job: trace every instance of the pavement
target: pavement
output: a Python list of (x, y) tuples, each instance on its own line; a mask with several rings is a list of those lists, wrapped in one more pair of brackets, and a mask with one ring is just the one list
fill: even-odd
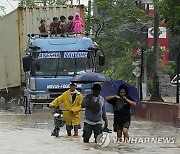
[[(162, 97), (162, 99), (163, 99), (165, 103), (176, 103), (176, 97)], [(143, 101), (147, 101), (151, 98), (150, 97), (147, 97), (143, 98)]]

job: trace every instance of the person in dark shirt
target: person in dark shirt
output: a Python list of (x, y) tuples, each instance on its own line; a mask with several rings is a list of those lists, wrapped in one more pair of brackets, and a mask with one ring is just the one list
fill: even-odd
[(73, 25), (72, 24), (73, 16), (70, 15), (68, 18), (67, 27), (67, 33), (73, 34)]
[(50, 33), (53, 34), (59, 34), (60, 32), (59, 25), (59, 21), (57, 17), (53, 17), (53, 22), (50, 23)]
[(82, 106), (82, 108), (85, 108), (84, 128), (83, 131), (83, 142), (85, 143), (89, 143), (89, 140), (92, 134), (93, 131), (94, 133), (95, 142), (97, 142), (97, 138), (99, 134), (101, 134), (103, 129), (102, 126), (103, 120), (105, 123), (105, 127), (106, 129), (108, 125), (107, 116), (106, 118), (105, 101), (104, 99), (101, 95), (100, 97), (101, 85), (97, 83), (96, 82), (93, 86), (91, 94), (87, 94), (83, 99)]
[(59, 31), (62, 37), (64, 37), (66, 32), (66, 17), (64, 16), (60, 16), (59, 26), (59, 30), (61, 31)]
[(40, 24), (39, 29), (40, 33), (47, 33), (46, 24), (46, 22), (43, 18), (40, 22)]
[(111, 96), (107, 96), (106, 98), (107, 102), (113, 105), (114, 113), (114, 132), (117, 132), (117, 140), (120, 141), (122, 140), (122, 133), (124, 136), (124, 140), (125, 142), (127, 138), (128, 140), (128, 130), (130, 125), (131, 115), (130, 110), (130, 106), (135, 106), (136, 104), (128, 95), (128, 90), (126, 86), (125, 85), (121, 85), (118, 90), (118, 95)]
[(47, 25), (45, 20), (43, 18), (40, 22), (40, 26), (38, 27), (39, 29), (39, 31), (42, 37), (48, 37), (47, 33), (48, 35), (48, 25)]

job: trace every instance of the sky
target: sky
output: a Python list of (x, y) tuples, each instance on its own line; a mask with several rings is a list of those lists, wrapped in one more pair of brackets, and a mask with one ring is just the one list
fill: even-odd
[[(5, 9), (3, 12), (0, 8), (0, 15), (4, 15), (7, 14), (17, 8), (18, 4), (18, 0), (0, 0), (0, 6), (6, 7), (5, 8)], [(80, 1), (82, 5), (83, 4), (86, 6), (88, 4), (88, 0), (82, 0)], [(75, 4), (78, 4), (78, 1), (77, 0), (73, 0), (74, 5)]]

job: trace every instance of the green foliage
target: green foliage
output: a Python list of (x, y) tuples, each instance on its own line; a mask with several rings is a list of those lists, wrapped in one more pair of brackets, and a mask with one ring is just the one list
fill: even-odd
[[(99, 68), (99, 70), (106, 74), (111, 76), (115, 79), (121, 79), (131, 83), (135, 85), (135, 77), (132, 73), (132, 71), (136, 67), (132, 66), (132, 62), (136, 60), (137, 57), (132, 55), (132, 47), (141, 47), (140, 38), (141, 27), (140, 23), (146, 23), (149, 18), (142, 9), (136, 8), (134, 0), (123, 1), (125, 0), (95, 0), (98, 10), (98, 16), (92, 18), (94, 23), (100, 23), (103, 21), (106, 25), (101, 34), (96, 40), (103, 49), (105, 53), (106, 57), (106, 64), (105, 68)], [(136, 27), (136, 23), (140, 24), (140, 28)], [(135, 31), (133, 32), (134, 27)]]
[(20, 0), (19, 5), (22, 6), (35, 6), (34, 0)]
[(156, 5), (158, 6), (158, 10), (160, 14), (161, 19), (165, 21), (166, 23), (167, 28), (170, 30), (169, 35), (169, 43), (170, 59), (169, 66), (162, 68), (162, 71), (172, 75), (176, 69), (175, 63), (177, 60), (177, 55), (178, 53), (177, 48), (179, 41), (176, 40), (179, 40), (180, 30), (180, 1), (178, 0), (160, 0)]
[(63, 5), (67, 3), (68, 2), (70, 1), (68, 0), (57, 0), (56, 4), (59, 5)]
[[(96, 40), (100, 46), (104, 50), (106, 57), (106, 64), (105, 68), (99, 68), (99, 70), (106, 74), (111, 76), (115, 79), (122, 79), (128, 82), (135, 83), (135, 77), (132, 73), (134, 66), (132, 66), (132, 62), (142, 57), (138, 56), (133, 56), (131, 52), (132, 48), (141, 48), (144, 41), (143, 38), (144, 36), (141, 35), (141, 29), (145, 24), (153, 21), (153, 17), (146, 15), (144, 11), (135, 6), (133, 0), (126, 1), (122, 0), (95, 0), (98, 10), (98, 15), (91, 18), (91, 24), (104, 22), (106, 26), (103, 30), (102, 33)], [(173, 36), (173, 41), (170, 40), (170, 48), (171, 46), (170, 55), (171, 60), (167, 66), (161, 67), (158, 69), (165, 74), (173, 74), (174, 72), (175, 64), (174, 60), (175, 60), (177, 54), (176, 49), (174, 46), (176, 40)], [(154, 67), (153, 65), (154, 55), (153, 49), (149, 48), (144, 52), (145, 56), (146, 54), (147, 62), (148, 79), (150, 83), (152, 79), (152, 74)], [(173, 6), (175, 10), (172, 14), (164, 9), (167, 16), (173, 16), (173, 13), (175, 13), (174, 17), (169, 17), (173, 19), (177, 18), (176, 22), (180, 19), (179, 9), (179, 5)], [(163, 51), (159, 50), (159, 58), (161, 55)], [(174, 32), (177, 31), (177, 22), (175, 27)], [(169, 0), (161, 0), (164, 1), (171, 1)], [(173, 54), (172, 51), (172, 47), (173, 45)], [(177, 5), (180, 1), (178, 0)], [(176, 0), (172, 2), (173, 4)]]
[(168, 27), (172, 32), (172, 33), (176, 34), (180, 34), (180, 1), (178, 0), (162, 0), (157, 3), (157, 4), (159, 11), (162, 16), (162, 18), (163, 18), (167, 21), (167, 25)]
[(161, 67), (161, 71), (165, 74), (174, 74), (175, 72), (173, 71), (175, 70), (171, 68), (175, 68), (175, 62), (173, 61), (168, 61), (168, 65), (163, 67)]
[(179, 51), (177, 49), (179, 43), (178, 39), (179, 41), (179, 36), (175, 35), (176, 34), (169, 33), (169, 44), (170, 56), (169, 54), (170, 58), (171, 61), (176, 61), (177, 60), (177, 56)]

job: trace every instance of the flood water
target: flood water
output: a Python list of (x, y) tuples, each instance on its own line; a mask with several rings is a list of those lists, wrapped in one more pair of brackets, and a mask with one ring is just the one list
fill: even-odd
[[(53, 116), (52, 111), (40, 112), (36, 112), (30, 115), (26, 115), (22, 113), (16, 113), (10, 112), (0, 111), (0, 154), (45, 154), (43, 153), (55, 154), (59, 153), (70, 154), (108, 154), (125, 153), (129, 154), (133, 153), (138, 154), (142, 153), (149, 154), (151, 153), (156, 154), (165, 153), (171, 154), (175, 154), (179, 153), (180, 149), (180, 128), (176, 128), (174, 127), (152, 122), (138, 120), (132, 119), (132, 121), (129, 132), (130, 138), (134, 138), (133, 142), (129, 143), (116, 142), (116, 133), (107, 134), (110, 140), (107, 145), (99, 145), (95, 143), (93, 138), (91, 138), (91, 143), (86, 144), (82, 142), (82, 130), (79, 131), (80, 135), (79, 137), (66, 137), (65, 125), (60, 131), (60, 137), (54, 137), (50, 135), (54, 127), (53, 120)], [(108, 114), (109, 124), (109, 128), (112, 128), (112, 121), (114, 115)], [(152, 139), (157, 139), (158, 137), (159, 141), (152, 141)], [(166, 143), (163, 138), (167, 138), (168, 140)]]

